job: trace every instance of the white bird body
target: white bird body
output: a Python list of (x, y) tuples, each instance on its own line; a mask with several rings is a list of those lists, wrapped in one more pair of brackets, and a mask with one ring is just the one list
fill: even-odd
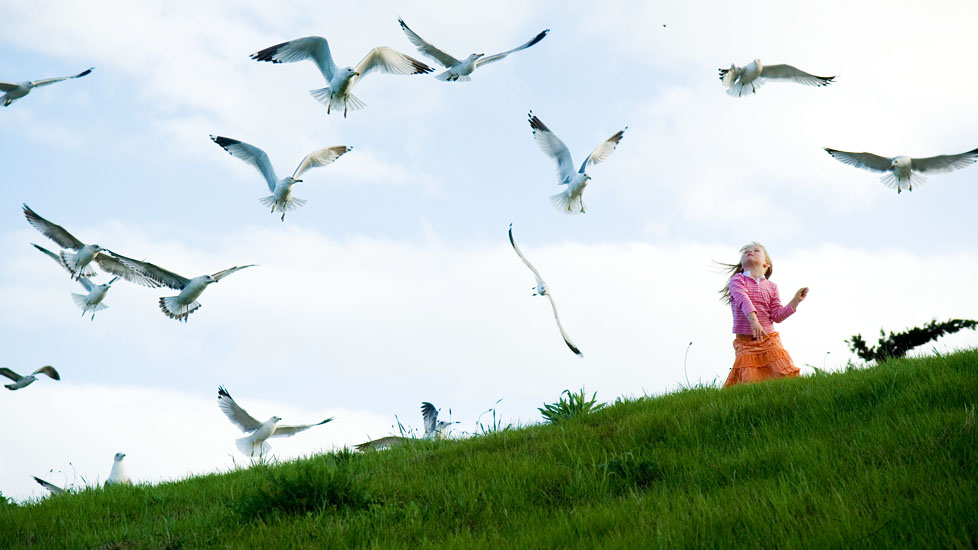
[(978, 148), (963, 153), (950, 155), (941, 155), (923, 158), (914, 158), (904, 155), (893, 157), (885, 157), (866, 152), (855, 153), (826, 148), (825, 151), (840, 162), (871, 171), (885, 174), (880, 178), (884, 185), (897, 190), (898, 194), (905, 189), (912, 191), (914, 186), (919, 186), (925, 182), (924, 173), (935, 173), (948, 172), (968, 166), (978, 161)]
[(735, 97), (741, 97), (748, 93), (756, 93), (757, 89), (768, 80), (787, 80), (801, 84), (815, 86), (825, 86), (834, 81), (835, 76), (827, 77), (817, 76), (798, 69), (790, 65), (782, 64), (765, 66), (759, 59), (755, 59), (743, 67), (738, 67), (731, 63), (730, 69), (719, 69), (720, 78), (728, 94)]
[(544, 153), (551, 157), (557, 164), (557, 175), (558, 185), (566, 185), (565, 190), (550, 197), (553, 205), (559, 210), (567, 214), (585, 213), (585, 206), (582, 199), (584, 190), (591, 178), (585, 171), (591, 165), (595, 165), (607, 159), (615, 149), (622, 138), (627, 126), (603, 142), (591, 152), (581, 165), (579, 170), (575, 171), (571, 155), (568, 148), (543, 122), (530, 111), (529, 120), (535, 141)]
[(44, 374), (54, 380), (60, 380), (60, 375), (52, 366), (46, 365), (36, 370), (30, 375), (22, 376), (8, 368), (4, 367), (0, 368), (0, 374), (14, 381), (13, 383), (4, 385), (8, 390), (18, 390), (31, 384), (38, 379), (37, 374)]
[(293, 196), (292, 192), (294, 184), (302, 181), (299, 177), (309, 169), (328, 165), (344, 154), (352, 150), (351, 146), (335, 146), (320, 148), (306, 155), (297, 167), (292, 175), (282, 178), (278, 178), (266, 153), (259, 148), (232, 138), (210, 135), (211, 139), (230, 154), (257, 168), (264, 178), (272, 195), (258, 199), (262, 204), (271, 208), (272, 214), (277, 210), (282, 213), (281, 220), (284, 221), (285, 213), (304, 205), (307, 201)]
[(372, 48), (356, 67), (339, 68), (333, 61), (327, 40), (318, 36), (309, 36), (278, 44), (250, 55), (253, 60), (277, 63), (290, 63), (308, 59), (316, 64), (327, 83), (327, 87), (310, 91), (311, 96), (327, 106), (327, 114), (342, 108), (345, 119), (349, 110), (355, 110), (365, 107), (365, 103), (351, 93), (352, 88), (369, 73), (378, 71), (401, 75), (424, 74), (432, 71), (432, 68), (417, 60), (386, 46)]
[(132, 485), (132, 481), (127, 474), (123, 461), (125, 454), (120, 452), (115, 454), (112, 468), (109, 476), (106, 480), (105, 485), (116, 484)]
[(85, 76), (90, 73), (95, 68), (92, 67), (76, 75), (52, 78), (16, 83), (0, 82), (0, 91), (6, 92), (0, 98), (0, 102), (2, 102), (4, 107), (8, 106), (18, 99), (27, 95), (35, 88), (51, 84), (65, 80), (77, 78)]
[(513, 49), (486, 57), (484, 53), (472, 53), (467, 58), (460, 60), (436, 47), (423, 39), (408, 27), (402, 19), (398, 18), (399, 23), (410, 41), (416, 46), (419, 52), (437, 61), (449, 70), (435, 76), (438, 80), (455, 82), (456, 81), (470, 81), (472, 72), (480, 66), (500, 60), (515, 52), (531, 47), (543, 39), (548, 33), (549, 29), (542, 31), (529, 41)]
[(241, 430), (249, 434), (236, 440), (236, 445), (241, 452), (250, 457), (260, 457), (266, 455), (270, 450), (270, 446), (265, 442), (270, 437), (287, 437), (315, 426), (321, 425), (332, 421), (332, 417), (314, 424), (291, 426), (280, 425), (281, 417), (273, 416), (264, 422), (259, 422), (238, 405), (222, 385), (218, 390), (218, 401), (219, 407), (233, 424), (237, 425)]
[[(77, 280), (86, 290), (88, 294), (71, 293), (72, 299), (82, 310), (82, 316), (92, 311), (92, 321), (96, 312), (107, 308), (108, 306), (102, 303), (108, 291), (113, 283), (121, 277), (116, 276), (107, 283), (101, 284), (95, 284), (87, 277), (78, 277)], [(62, 257), (36, 244), (32, 245), (40, 251), (51, 258), (57, 263), (65, 267)]]

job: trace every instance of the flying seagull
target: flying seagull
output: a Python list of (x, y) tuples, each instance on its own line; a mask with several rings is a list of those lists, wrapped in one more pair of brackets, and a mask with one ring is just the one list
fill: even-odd
[(543, 280), (535, 267), (528, 261), (514, 241), (512, 233), (512, 224), (510, 224), (509, 231), (509, 239), (514, 250), (527, 267), (531, 270), (536, 280), (536, 285), (533, 289), (533, 295), (546, 296), (550, 303), (558, 329), (565, 343), (571, 351), (579, 357), (583, 357), (582, 353), (571, 341), (567, 335), (560, 321), (554, 301), (549, 288)]
[[(23, 204), (23, 211), (27, 220), (33, 227), (56, 243), (64, 249), (55, 257), (56, 261), (70, 273), (72, 278), (76, 280), (82, 277), (93, 277), (97, 273), (90, 264), (93, 260), (104, 270), (136, 284), (151, 287), (158, 287), (157, 283), (125, 265), (124, 261), (129, 259), (104, 248), (97, 244), (86, 244), (80, 241), (61, 226), (53, 223), (40, 216), (25, 204)], [(50, 253), (37, 245), (33, 245), (46, 253)], [(66, 250), (77, 250), (73, 253)]]
[(30, 93), (32, 89), (43, 86), (70, 79), (79, 78), (88, 75), (94, 68), (94, 66), (76, 75), (43, 79), (39, 80), (16, 83), (0, 82), (0, 91), (5, 92), (0, 98), (0, 102), (2, 102), (4, 107), (8, 106), (18, 99), (22, 98)]
[(124, 262), (129, 268), (154, 281), (162, 286), (181, 291), (177, 296), (159, 297), (159, 305), (164, 314), (173, 319), (186, 322), (189, 315), (201, 307), (197, 299), (208, 286), (239, 270), (254, 266), (255, 264), (240, 266), (235, 266), (210, 275), (203, 275), (190, 279), (174, 273), (147, 262), (124, 258)]
[[(444, 430), (456, 422), (437, 421), (438, 411), (430, 402), (422, 402), (421, 410), (425, 428), (424, 438), (429, 440), (445, 438)], [(401, 444), (416, 438), (399, 436), (388, 436), (373, 440), (356, 445), (357, 450), (365, 451), (369, 449), (382, 450)]]
[(50, 492), (51, 494), (56, 495), (66, 493), (65, 489), (51, 483), (36, 476), (32, 476), (35, 481)]
[(921, 174), (932, 173), (949, 172), (975, 163), (978, 158), (978, 148), (963, 153), (951, 155), (941, 155), (923, 158), (912, 158), (908, 156), (900, 156), (888, 158), (866, 152), (854, 153), (824, 148), (831, 156), (843, 163), (874, 172), (886, 173), (881, 179), (884, 185), (897, 190), (898, 194), (904, 189), (912, 190), (914, 185), (920, 186), (927, 179)]
[(428, 65), (386, 46), (376, 47), (369, 51), (356, 67), (339, 68), (334, 62), (326, 39), (318, 36), (309, 36), (274, 45), (249, 56), (256, 61), (266, 61), (274, 63), (289, 63), (309, 59), (316, 64), (328, 84), (326, 87), (310, 91), (311, 96), (327, 106), (327, 115), (334, 109), (343, 109), (344, 119), (348, 110), (355, 110), (365, 107), (365, 103), (351, 93), (352, 88), (365, 76), (376, 71), (400, 75), (426, 74), (434, 70)]
[(303, 199), (296, 198), (292, 194), (293, 184), (304, 181), (298, 178), (309, 169), (328, 165), (353, 148), (348, 146), (337, 146), (321, 148), (308, 154), (300, 163), (292, 175), (279, 179), (276, 174), (266, 153), (262, 150), (252, 145), (230, 138), (211, 135), (211, 139), (230, 154), (257, 168), (264, 177), (272, 194), (259, 200), (265, 207), (271, 207), (271, 212), (279, 211), (283, 213), (280, 220), (284, 221), (285, 213), (302, 206), (307, 202)]
[(55, 380), (60, 380), (60, 376), (54, 367), (47, 365), (35, 370), (31, 375), (22, 376), (8, 368), (4, 367), (0, 367), (0, 374), (14, 381), (13, 383), (4, 385), (8, 390), (18, 390), (31, 384), (38, 379), (36, 375), (43, 374)]
[(530, 47), (541, 41), (548, 34), (549, 29), (542, 31), (529, 41), (511, 50), (486, 57), (484, 53), (473, 53), (463, 60), (459, 60), (424, 40), (410, 29), (401, 18), (397, 18), (401, 27), (409, 39), (421, 53), (437, 61), (449, 70), (436, 76), (437, 80), (450, 81), (471, 81), (470, 74), (480, 66), (500, 60), (513, 53)]
[(258, 421), (237, 404), (224, 387), (220, 386), (218, 390), (218, 405), (232, 423), (236, 425), (245, 432), (251, 432), (246, 436), (236, 440), (236, 445), (242, 453), (251, 457), (262, 456), (270, 452), (270, 446), (264, 441), (271, 437), (277, 437), (290, 436), (315, 426), (321, 425), (333, 421), (333, 416), (317, 423), (295, 426), (287, 426), (279, 425), (281, 418), (274, 415), (264, 422)]
[(566, 189), (562, 192), (551, 196), (551, 202), (559, 210), (566, 213), (585, 213), (585, 208), (582, 198), (582, 194), (591, 177), (584, 172), (590, 165), (594, 165), (604, 161), (609, 157), (623, 137), (627, 127), (611, 136), (591, 152), (581, 165), (579, 170), (575, 173), (571, 155), (565, 144), (536, 116), (530, 110), (529, 115), (530, 125), (536, 142), (543, 152), (555, 160), (557, 164), (557, 177), (559, 185), (566, 185)]
[(105, 486), (112, 484), (117, 484), (132, 485), (132, 481), (127, 475), (123, 461), (126, 455), (125, 453), (117, 452), (114, 456), (113, 465), (109, 477), (106, 479)]
[[(88, 293), (86, 294), (71, 293), (72, 299), (82, 310), (82, 316), (86, 315), (88, 312), (92, 312), (91, 320), (94, 320), (95, 313), (109, 307), (102, 302), (111, 286), (120, 277), (116, 276), (107, 283), (95, 285), (88, 277), (78, 277), (77, 281), (85, 288)], [(56, 254), (34, 243), (34, 247), (57, 262), (61, 266), (61, 258)]]
[(764, 66), (759, 59), (755, 59), (744, 67), (738, 67), (733, 64), (727, 69), (719, 69), (720, 79), (727, 88), (726, 92), (730, 95), (736, 97), (742, 97), (749, 92), (754, 93), (766, 80), (784, 80), (812, 86), (826, 86), (834, 81), (835, 76), (825, 77), (813, 75), (786, 64)]

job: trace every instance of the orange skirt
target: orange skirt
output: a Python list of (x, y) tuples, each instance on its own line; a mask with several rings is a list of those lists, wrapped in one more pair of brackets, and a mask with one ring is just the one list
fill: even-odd
[(800, 375), (800, 369), (795, 367), (788, 353), (783, 347), (778, 332), (773, 332), (762, 340), (755, 340), (749, 335), (736, 335), (733, 345), (736, 355), (734, 364), (723, 386), (728, 387), (736, 384), (747, 383), (779, 378), (796, 377)]

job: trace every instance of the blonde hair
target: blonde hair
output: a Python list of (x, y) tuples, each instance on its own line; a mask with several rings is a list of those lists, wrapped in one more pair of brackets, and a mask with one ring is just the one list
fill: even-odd
[[(739, 260), (738, 263), (734, 264), (719, 262), (715, 262), (723, 267), (725, 272), (729, 274), (727, 282), (719, 292), (721, 296), (720, 300), (726, 304), (730, 304), (731, 300), (729, 293), (729, 284), (733, 276), (744, 271), (742, 264)], [(755, 242), (751, 242), (740, 248), (741, 257), (749, 248), (758, 247), (764, 252), (768, 266), (764, 274), (765, 278), (770, 279), (773, 272), (773, 263), (767, 249), (762, 244)]]

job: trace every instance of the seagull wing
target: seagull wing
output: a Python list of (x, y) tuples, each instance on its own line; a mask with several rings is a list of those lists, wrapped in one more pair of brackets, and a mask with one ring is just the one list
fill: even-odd
[(262, 422), (260, 422), (254, 418), (238, 405), (223, 386), (220, 386), (218, 392), (218, 403), (220, 408), (233, 424), (235, 424), (245, 432), (250, 432), (256, 430), (262, 426)]
[(978, 160), (978, 148), (964, 153), (952, 155), (942, 155), (924, 158), (911, 158), (911, 167), (920, 172), (947, 172), (970, 165)]
[(282, 43), (269, 47), (250, 55), (251, 58), (257, 61), (265, 61), (275, 63), (290, 63), (310, 59), (315, 63), (328, 83), (337, 71), (337, 67), (332, 58), (327, 40), (317, 36), (310, 36)]
[(530, 111), (529, 116), (529, 120), (533, 135), (536, 142), (542, 151), (557, 162), (558, 184), (566, 184), (574, 175), (574, 170), (571, 155), (565, 144), (536, 116)]
[(36, 375), (42, 373), (55, 380), (60, 380), (60, 376), (56, 369), (50, 365), (46, 365), (36, 370), (31, 374)]
[(618, 132), (600, 144), (596, 149), (592, 151), (588, 157), (582, 164), (579, 172), (584, 173), (586, 168), (591, 165), (599, 164), (608, 158), (612, 154), (623, 137), (624, 132), (627, 130), (627, 125), (624, 129)]
[(832, 157), (845, 164), (875, 172), (889, 172), (892, 167), (892, 159), (865, 152), (857, 153), (841, 151), (828, 148), (824, 148)]
[(64, 494), (65, 490), (49, 482), (35, 476), (32, 476), (36, 482), (53, 494)]
[(269, 437), (287, 437), (315, 426), (321, 425), (331, 421), (335, 418), (331, 417), (320, 422), (306, 425), (290, 426), (276, 425), (276, 426), (273, 432)]
[(211, 275), (215, 282), (219, 281), (225, 277), (235, 272), (249, 267), (252, 267), (256, 264), (251, 264), (247, 265), (241, 266), (236, 266), (218, 272)]
[(767, 65), (763, 67), (760, 76), (766, 79), (773, 79), (790, 80), (797, 83), (814, 86), (824, 86), (829, 84), (834, 81), (835, 76), (825, 77), (813, 75), (789, 65), (783, 64)]
[(130, 262), (137, 262), (137, 261), (117, 254), (113, 252), (109, 254), (100, 253), (96, 255), (95, 260), (104, 271), (111, 273), (128, 281), (133, 283), (152, 288), (156, 288), (162, 285), (152, 278), (126, 264), (123, 260)]
[(523, 254), (519, 248), (515, 243), (512, 233), (512, 224), (510, 224), (509, 233), (509, 239), (513, 248), (517, 254), (524, 263), (533, 273), (536, 279), (538, 286), (544, 284), (542, 278), (537, 270), (528, 260)]
[(119, 260), (128, 268), (136, 272), (141, 276), (149, 279), (161, 286), (165, 286), (177, 290), (182, 290), (189, 283), (189, 279), (159, 267), (148, 262), (136, 260), (122, 256), (113, 254), (114, 257)]
[(10, 369), (5, 367), (0, 367), (0, 375), (4, 376), (16, 382), (22, 379), (23, 377)]
[(63, 248), (77, 250), (83, 248), (84, 244), (59, 225), (50, 222), (37, 214), (25, 204), (23, 204), (23, 212), (28, 222), (36, 229)]
[(32, 81), (31, 84), (34, 87), (38, 87), (47, 85), (69, 79), (79, 78), (87, 75), (91, 73), (94, 67), (92, 67), (78, 74), (69, 76), (51, 78)]
[(386, 437), (380, 438), (359, 444), (356, 445), (356, 449), (360, 451), (365, 451), (368, 449), (380, 450), (391, 447), (395, 445), (402, 444), (411, 439), (406, 437), (396, 436), (388, 436)]
[(555, 320), (561, 335), (564, 341), (571, 351), (580, 357), (583, 357), (582, 352), (572, 343), (562, 325), (558, 315), (556, 306), (551, 293), (549, 290), (546, 294), (552, 308)]
[(0, 91), (9, 91), (14, 89), (18, 87), (20, 85), (16, 83), (2, 82), (0, 82)]
[(76, 280), (87, 290), (85, 291), (91, 292), (94, 286), (90, 279), (86, 277), (80, 277)]
[(422, 62), (386, 46), (380, 46), (372, 49), (360, 62), (354, 70), (358, 73), (360, 79), (372, 72), (377, 71), (401, 75), (425, 74), (435, 70)]
[(328, 165), (344, 154), (352, 150), (352, 147), (346, 146), (334, 146), (319, 149), (308, 154), (302, 161), (296, 169), (292, 177), (299, 178), (303, 173), (309, 169)]
[(480, 58), (475, 63), (476, 67), (501, 60), (510, 54), (530, 47), (541, 41), (549, 33), (550, 29), (546, 29), (538, 34), (531, 40), (513, 49), (500, 53)]
[(422, 402), (421, 408), (424, 424), (426, 436), (434, 432), (436, 427), (438, 411), (432, 403), (428, 402)]
[(210, 135), (211, 139), (230, 154), (257, 168), (265, 178), (270, 191), (274, 193), (278, 179), (267, 155), (263, 150), (252, 145), (227, 137)]
[(61, 260), (61, 258), (56, 254), (36, 244), (32, 243), (34, 247), (46, 255), (50, 257), (60, 266), (70, 273), (74, 274)]
[(458, 59), (439, 49), (424, 40), (410, 29), (399, 16), (398, 21), (402, 29), (408, 37), (409, 41), (417, 47), (419, 52), (436, 60), (445, 67), (449, 68), (460, 63)]

